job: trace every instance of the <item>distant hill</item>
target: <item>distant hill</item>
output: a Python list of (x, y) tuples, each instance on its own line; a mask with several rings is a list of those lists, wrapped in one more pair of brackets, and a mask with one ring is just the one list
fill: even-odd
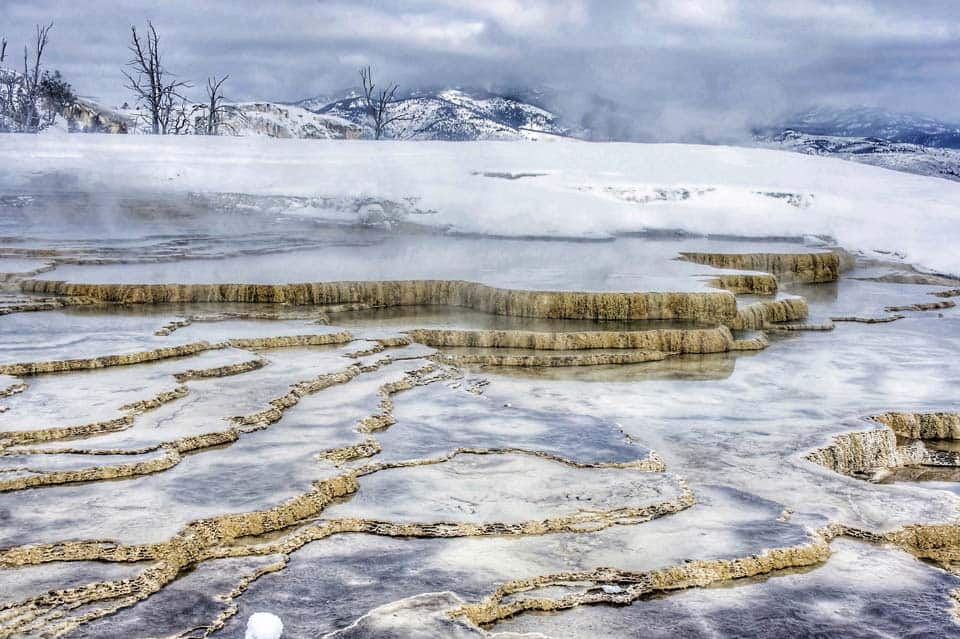
[[(426, 140), (522, 140), (537, 139), (544, 136), (569, 136), (573, 132), (561, 123), (557, 115), (541, 107), (521, 99), (520, 95), (510, 96), (481, 91), (457, 89), (415, 91), (401, 97), (392, 107), (403, 118), (387, 127), (387, 135), (392, 138)], [(326, 102), (326, 98), (312, 98), (300, 101), (296, 105), (320, 114), (336, 116), (361, 126), (369, 134), (366, 112), (361, 96), (352, 91), (341, 98)]]
[(829, 108), (823, 106), (809, 109), (785, 118), (780, 122), (754, 129), (754, 140), (757, 145), (813, 155), (830, 156), (900, 171), (960, 181), (960, 126), (922, 115), (894, 112), (872, 107)]
[[(226, 113), (219, 128), (219, 135), (252, 136), (262, 136), (282, 138), (328, 139), (358, 138), (361, 134), (361, 128), (350, 122), (332, 115), (315, 113), (296, 106), (259, 101), (252, 102), (226, 103)], [(188, 111), (192, 111), (192, 116), (188, 118), (187, 133), (194, 133), (198, 128), (202, 130), (207, 108), (202, 105), (188, 105)], [(138, 122), (141, 127), (145, 126), (143, 112), (135, 109), (126, 109), (119, 112), (129, 121)]]
[[(402, 118), (388, 127), (387, 137), (396, 139), (465, 141), (470, 140), (533, 140), (545, 137), (572, 135), (573, 131), (562, 124), (557, 114), (520, 98), (533, 99), (534, 92), (517, 93), (514, 97), (489, 92), (444, 89), (435, 91), (414, 91), (403, 96), (390, 107)], [(354, 92), (332, 100), (317, 97), (290, 104), (263, 101), (230, 103), (219, 131), (220, 135), (255, 136), (319, 139), (349, 139), (372, 136), (363, 100)], [(61, 127), (74, 131), (127, 133), (146, 132), (146, 112), (135, 107), (106, 109), (92, 101), (79, 100), (62, 114), (68, 122)], [(184, 114), (178, 133), (191, 134), (202, 130), (207, 107), (201, 103), (188, 103), (182, 106)]]
[(837, 109), (826, 107), (817, 107), (794, 115), (775, 125), (758, 131), (762, 135), (773, 135), (788, 130), (813, 136), (823, 136), (857, 138), (876, 138), (893, 142), (905, 143), (931, 147), (960, 149), (960, 124), (954, 124), (917, 114), (893, 112), (871, 107), (856, 107)]
[(760, 146), (798, 152), (810, 155), (830, 156), (905, 172), (960, 181), (960, 149), (930, 147), (904, 142), (895, 142), (875, 137), (852, 137), (813, 135), (789, 129), (772, 135), (757, 135), (756, 142)]

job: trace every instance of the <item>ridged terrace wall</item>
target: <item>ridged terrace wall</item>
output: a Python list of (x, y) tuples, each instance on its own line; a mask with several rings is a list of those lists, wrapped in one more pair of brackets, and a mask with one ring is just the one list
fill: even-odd
[(839, 278), (841, 267), (840, 255), (832, 252), (814, 253), (752, 253), (736, 254), (685, 252), (680, 254), (683, 260), (725, 269), (758, 271), (774, 274), (781, 278), (806, 283), (822, 283), (835, 281)]
[(452, 280), (354, 281), (264, 285), (244, 284), (86, 284), (49, 280), (26, 280), (20, 284), (24, 292), (88, 298), (101, 302), (126, 304), (222, 302), (307, 304), (320, 305), (362, 303), (377, 307), (436, 305), (463, 307), (498, 315), (558, 319), (659, 320), (698, 320), (724, 323), (736, 317), (736, 300), (730, 292), (599, 292), (533, 291), (504, 289), (471, 282)]

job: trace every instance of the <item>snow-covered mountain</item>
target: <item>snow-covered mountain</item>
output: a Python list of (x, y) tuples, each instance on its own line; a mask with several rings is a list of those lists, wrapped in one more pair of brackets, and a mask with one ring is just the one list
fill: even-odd
[(900, 171), (960, 181), (960, 126), (917, 114), (899, 113), (871, 107), (855, 107), (845, 108), (815, 107), (786, 118), (778, 123), (754, 130), (756, 142), (760, 145), (814, 155), (831, 156)]
[(856, 107), (837, 109), (826, 107), (818, 107), (790, 116), (775, 127), (769, 127), (761, 132), (767, 135), (781, 131), (790, 130), (808, 135), (853, 138), (878, 138), (884, 140), (938, 148), (960, 148), (960, 126), (917, 114), (893, 112), (871, 107)]
[[(573, 132), (561, 123), (557, 115), (541, 107), (526, 101), (520, 96), (501, 95), (488, 92), (457, 89), (445, 89), (436, 91), (415, 91), (401, 97), (391, 107), (401, 118), (387, 127), (387, 135), (392, 138), (430, 140), (512, 140), (538, 139), (547, 136), (569, 136)], [(339, 117), (368, 129), (366, 112), (361, 95), (354, 92), (327, 103), (324, 98), (312, 98), (296, 103), (301, 107), (317, 113)]]
[[(433, 140), (528, 140), (559, 136), (571, 136), (574, 132), (563, 125), (557, 115), (526, 100), (535, 100), (536, 92), (516, 93), (514, 97), (487, 92), (445, 89), (437, 91), (417, 91), (404, 95), (389, 108), (402, 117), (387, 128), (387, 137), (398, 139)], [(226, 106), (219, 131), (220, 135), (321, 139), (352, 139), (371, 134), (365, 108), (359, 95), (355, 91), (332, 100), (321, 97), (304, 100), (292, 105), (264, 101), (231, 103)], [(138, 133), (148, 131), (146, 112), (135, 107), (106, 110), (90, 100), (79, 101), (67, 119), (81, 121), (83, 125), (71, 126), (71, 130)], [(207, 106), (201, 103), (188, 103), (181, 106), (171, 120), (179, 123), (170, 131), (180, 134), (192, 134), (205, 130)]]
[(789, 129), (772, 135), (758, 135), (756, 141), (760, 146), (798, 152), (810, 155), (830, 156), (905, 172), (960, 181), (960, 149), (928, 147), (916, 144), (892, 141), (875, 137), (854, 137), (813, 135)]

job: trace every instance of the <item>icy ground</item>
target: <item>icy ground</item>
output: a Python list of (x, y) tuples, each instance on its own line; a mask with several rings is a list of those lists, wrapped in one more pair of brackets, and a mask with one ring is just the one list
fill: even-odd
[[(955, 274), (959, 185), (813, 157), (732, 148), (584, 144), (393, 144), (78, 136), (54, 142), (10, 136), (0, 140), (0, 630), (0, 637), (159, 637), (229, 639), (283, 633), (283, 639), (417, 637), (564, 639), (600, 637), (960, 636), (955, 608), (960, 592), (960, 454), (956, 380), (960, 378), (960, 281), (918, 273), (910, 263)], [(897, 438), (872, 416), (924, 414), (938, 434)], [(688, 318), (653, 317), (645, 303), (663, 296)], [(270, 298), (277, 293), (334, 292), (338, 299)], [(678, 259), (683, 252), (711, 256), (726, 266)], [(724, 301), (735, 316), (697, 305), (705, 299)], [(924, 453), (923, 463), (894, 468), (899, 456)], [(942, 471), (933, 480), (891, 471)], [(835, 253), (830, 235), (858, 254)], [(598, 293), (594, 307), (579, 291)]]

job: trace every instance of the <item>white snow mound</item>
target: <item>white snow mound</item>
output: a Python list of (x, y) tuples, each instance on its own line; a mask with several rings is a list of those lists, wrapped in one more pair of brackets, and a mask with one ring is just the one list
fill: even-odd
[(280, 618), (272, 613), (264, 612), (252, 613), (248, 620), (245, 636), (245, 639), (280, 639), (283, 632), (283, 624)]
[(330, 205), (290, 212), (362, 225), (372, 206), (398, 212), (401, 221), (450, 231), (483, 235), (600, 238), (645, 231), (669, 229), (693, 233), (764, 237), (828, 236), (847, 249), (892, 254), (928, 270), (960, 276), (960, 183), (833, 159), (765, 149), (673, 144), (594, 143), (559, 139), (548, 145), (501, 142), (404, 142), (341, 140), (285, 140), (265, 138), (169, 137), (91, 134), (70, 136), (7, 135), (0, 146), (0, 189), (13, 192), (29, 186), (39, 172), (63, 177), (80, 189), (101, 190), (135, 188), (139, 190), (220, 193), (319, 198)]

